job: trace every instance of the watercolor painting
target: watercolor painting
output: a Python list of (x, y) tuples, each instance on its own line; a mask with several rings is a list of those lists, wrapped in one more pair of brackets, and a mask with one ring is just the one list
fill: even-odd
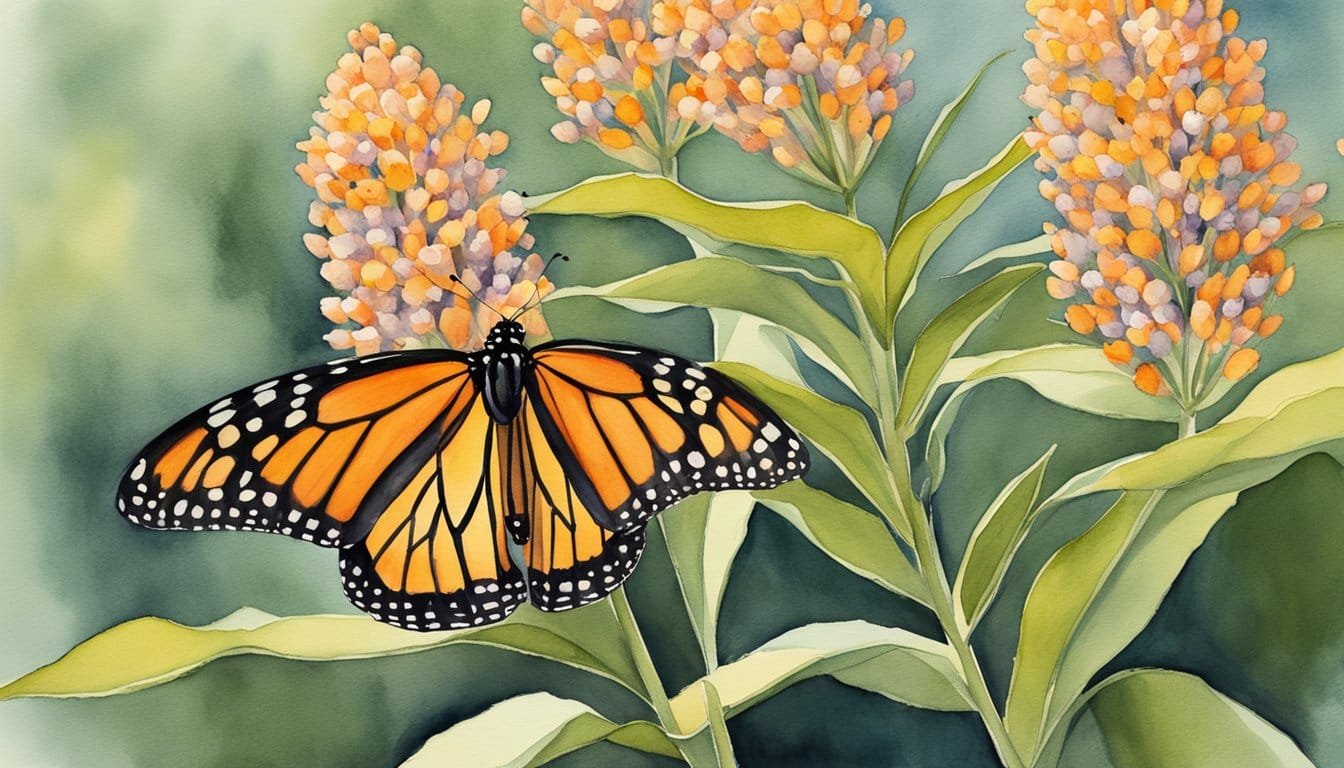
[(1328, 0), (1007, 0), (995, 3), (832, 0), (557, 0), (184, 4), (24, 0), (11, 9), (12, 90), (5, 106), (2, 418), (5, 535), (0, 538), (0, 765), (65, 766), (974, 766), (1018, 768), (1293, 768), (1344, 765), (1344, 344), (1344, 47), (1344, 11)]

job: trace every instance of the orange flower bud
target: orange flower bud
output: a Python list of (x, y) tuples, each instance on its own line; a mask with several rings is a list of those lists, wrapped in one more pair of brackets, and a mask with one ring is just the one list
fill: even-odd
[(1134, 381), (1137, 388), (1150, 395), (1157, 396), (1163, 394), (1166, 388), (1161, 373), (1153, 363), (1144, 363), (1135, 370)]
[(627, 95), (621, 98), (616, 105), (615, 110), (616, 117), (627, 126), (635, 127), (644, 121), (644, 111), (637, 98)]
[(1282, 296), (1288, 292), (1292, 287), (1295, 281), (1295, 266), (1290, 266), (1279, 277), (1275, 283), (1274, 289), (1277, 296)]
[(1259, 352), (1253, 349), (1243, 348), (1233, 353), (1228, 359), (1222, 371), (1224, 377), (1232, 381), (1238, 381), (1256, 369), (1260, 360)]
[(1088, 311), (1084, 305), (1075, 305), (1070, 306), (1066, 311), (1066, 319), (1069, 325), (1075, 332), (1085, 335), (1091, 334), (1096, 328), (1096, 321), (1092, 313)]
[(1129, 251), (1136, 257), (1149, 260), (1153, 259), (1162, 251), (1162, 242), (1153, 232), (1145, 230), (1137, 230), (1128, 234), (1126, 238), (1126, 244)]
[(1118, 365), (1124, 365), (1129, 363), (1133, 356), (1133, 348), (1128, 342), (1121, 340), (1103, 344), (1103, 352), (1107, 359)]

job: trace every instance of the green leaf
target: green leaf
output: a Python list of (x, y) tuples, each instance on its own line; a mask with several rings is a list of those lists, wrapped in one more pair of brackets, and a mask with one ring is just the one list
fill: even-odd
[(1188, 438), (1170, 443), (1154, 452), (1120, 460), (1079, 475), (1064, 484), (1046, 503), (1054, 503), (1094, 492), (1110, 490), (1174, 488), (1198, 479), (1206, 483), (1229, 477), (1264, 475), (1255, 467), (1276, 464), (1290, 456), (1297, 457), (1344, 438), (1344, 421), (1321, 415), (1344, 413), (1344, 349), (1308, 361), (1285, 367), (1257, 385), (1235, 410), (1214, 426)]
[(887, 252), (884, 297), (885, 310), (883, 339), (889, 337), (896, 313), (913, 291), (916, 275), (953, 231), (980, 206), (1003, 178), (1031, 155), (1032, 151), (1019, 134), (986, 165), (965, 178), (950, 183), (932, 204), (912, 216), (901, 225)]
[(1012, 50), (1005, 50), (992, 58), (981, 67), (962, 91), (955, 99), (944, 106), (935, 120), (922, 145), (911, 173), (908, 177), (900, 195), (896, 220), (898, 225), (903, 219), (910, 195), (925, 167), (954, 125), (985, 74), (991, 66), (1006, 56)]
[(969, 273), (989, 264), (1001, 261), (1008, 261), (1050, 253), (1052, 249), (1052, 235), (1042, 234), (1028, 240), (1001, 246), (986, 253), (968, 264), (952, 276), (959, 276)]
[(786, 632), (739, 660), (723, 666), (688, 687), (670, 701), (680, 730), (687, 733), (703, 727), (707, 720), (702, 688), (706, 681), (713, 685), (730, 718), (797, 682), (822, 675), (843, 676), (844, 682), (917, 707), (946, 711), (970, 711), (969, 695), (954, 668), (952, 652), (946, 645), (903, 629), (882, 627), (862, 621), (811, 624)]
[(766, 507), (788, 521), (819, 549), (848, 570), (891, 591), (928, 606), (931, 602), (925, 583), (915, 568), (877, 516), (802, 482), (795, 482), (765, 491), (754, 492), (755, 497)]
[(589, 179), (563, 191), (526, 200), (533, 214), (588, 215), (607, 217), (638, 216), (655, 219), (681, 232), (690, 232), (720, 243), (733, 243), (777, 250), (798, 255), (827, 258), (839, 265), (850, 277), (873, 327), (880, 327), (884, 312), (881, 287), (882, 279), (883, 246), (877, 233), (870, 227), (845, 216), (799, 202), (722, 203), (702, 197), (664, 177), (627, 173)]
[(866, 420), (858, 411), (832, 401), (805, 388), (768, 375), (751, 366), (720, 361), (711, 366), (732, 378), (781, 415), (839, 467), (854, 484), (895, 527), (907, 541), (912, 540), (908, 521), (896, 511), (901, 509), (881, 450)]
[(656, 268), (631, 278), (595, 287), (569, 287), (555, 291), (547, 300), (554, 301), (583, 296), (597, 297), (646, 313), (660, 313), (685, 305), (732, 310), (763, 319), (785, 330), (820, 356), (828, 357), (844, 382), (867, 400), (875, 399), (873, 375), (863, 343), (846, 325), (825, 309), (794, 280), (731, 257), (708, 255)]
[(967, 396), (980, 384), (997, 379), (1009, 379), (1022, 382), (1047, 399), (1073, 409), (1114, 418), (1176, 422), (1180, 417), (1180, 409), (1171, 398), (1151, 397), (1134, 386), (1131, 376), (1108, 361), (1096, 347), (1078, 344), (1056, 344), (1021, 350), (1013, 350), (955, 358), (944, 367), (937, 385), (961, 382), (934, 417), (926, 449), (926, 457), (933, 490), (940, 485), (945, 468), (945, 444), (960, 408)]
[(97, 697), (128, 693), (171, 681), (223, 656), (264, 655), (307, 661), (333, 661), (405, 654), (461, 643), (492, 646), (552, 660), (611, 679), (633, 691), (639, 691), (639, 676), (621, 642), (609, 605), (604, 602), (571, 612), (547, 614), (522, 605), (508, 621), (487, 627), (447, 632), (415, 632), (402, 630), (364, 616), (344, 615), (316, 615), (280, 618), (252, 608), (244, 608), (215, 623), (194, 628), (156, 617), (139, 618), (110, 628), (81, 643), (56, 662), (40, 668), (0, 688), (0, 700), (21, 697)]
[(1124, 494), (1089, 530), (1057, 551), (1038, 575), (1024, 606), (1015, 665), (1005, 712), (1005, 721), (1020, 753), (1033, 756), (1093, 676), (1147, 625), (1190, 555), (1203, 541), (1212, 527), (1235, 502), (1237, 491), (1204, 497), (1198, 490), (1168, 493), (1136, 491)]
[(1050, 741), (1088, 680), (1135, 637), (1150, 619), (1190, 555), (1243, 490), (1273, 477), (1304, 455), (1317, 451), (1344, 452), (1344, 422), (1321, 415), (1344, 413), (1344, 350), (1278, 371), (1261, 383), (1232, 415), (1207, 431), (1172, 443), (1152, 453), (1123, 459), (1074, 477), (1044, 503), (1048, 507), (1071, 498), (1100, 491), (1122, 490), (1121, 498), (1092, 528), (1057, 552), (1037, 576), (1024, 609), (1017, 657), (1006, 712), (1009, 731), (1022, 754), (1037, 754)]
[(515, 697), (496, 704), (477, 716), (467, 719), (432, 737), (408, 759), (400, 764), (401, 768), (427, 768), (451, 765), (467, 765), (482, 768), (530, 768), (543, 765), (561, 756), (601, 741), (607, 741), (633, 750), (680, 759), (681, 753), (659, 726), (644, 720), (617, 725), (580, 702), (539, 692)]
[(708, 668), (718, 666), (717, 639), (718, 616), (732, 564), (746, 535), (755, 500), (750, 493), (743, 491), (698, 494), (688, 499), (658, 517), (686, 607)]
[(953, 594), (960, 621), (968, 631), (974, 629), (996, 595), (1011, 562), (1033, 521), (1038, 508), (1036, 504), (1047, 465), (1055, 450), (1053, 445), (1044, 455), (1006, 485), (981, 518), (972, 534), (955, 581)]
[[(1186, 673), (1159, 669), (1135, 669), (1117, 673), (1098, 684), (1088, 695), (1086, 705), (1096, 719), (1112, 768), (1184, 768), (1188, 766), (1236, 766), (1240, 768), (1312, 768), (1313, 764), (1291, 738), (1247, 708), (1210, 687), (1204, 680)], [(1041, 768), (1051, 768), (1055, 762), (1043, 763)]]
[(1014, 291), (1043, 269), (1042, 265), (1030, 264), (1006, 269), (972, 289), (941, 312), (922, 331), (915, 343), (903, 376), (900, 402), (895, 423), (907, 437), (915, 431), (937, 387), (939, 377), (949, 360), (984, 319), (1012, 295)]

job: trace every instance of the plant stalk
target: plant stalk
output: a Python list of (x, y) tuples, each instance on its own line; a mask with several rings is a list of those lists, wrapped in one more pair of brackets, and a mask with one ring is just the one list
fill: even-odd
[(648, 702), (656, 713), (663, 727), (671, 733), (680, 733), (665, 689), (654, 665), (622, 585), (612, 592), (611, 599), (613, 610), (646, 693)]
[(1017, 753), (991, 695), (975, 654), (958, 621), (952, 604), (949, 583), (938, 552), (933, 530), (932, 520), (917, 509), (912, 521), (915, 531), (914, 544), (920, 571), (926, 582), (935, 613), (948, 642), (956, 653), (959, 670), (978, 713), (988, 732), (1000, 759), (1007, 768), (1025, 768), (1025, 763)]
[(1196, 421), (1197, 411), (1193, 409), (1182, 409), (1181, 417), (1178, 426), (1178, 439), (1182, 439), (1193, 435), (1197, 432)]
[[(659, 676), (630, 605), (623, 586), (612, 592), (610, 599), (614, 614), (621, 629), (625, 642), (646, 694), (645, 700), (653, 708), (664, 731), (674, 737), (673, 741), (681, 748), (683, 759), (692, 768), (736, 768), (735, 763), (721, 763), (721, 752), (715, 750), (713, 762), (702, 760), (697, 750), (683, 746), (679, 737), (685, 736), (677, 721), (668, 696)], [(721, 708), (715, 713), (707, 703), (707, 711), (712, 727), (716, 717), (721, 719), (723, 715)]]
[(882, 427), (881, 442), (901, 509), (898, 514), (912, 531), (910, 544), (915, 550), (917, 568), (925, 582), (933, 609), (948, 643), (956, 653), (955, 664), (1002, 763), (1007, 768), (1026, 768), (1026, 764), (1017, 752), (994, 702), (973, 649), (953, 607), (951, 586), (941, 560), (931, 518), (912, 488), (909, 457), (902, 431), (896, 424), (898, 378), (894, 350), (881, 350), (882, 359), (872, 361), (880, 376), (878, 418)]

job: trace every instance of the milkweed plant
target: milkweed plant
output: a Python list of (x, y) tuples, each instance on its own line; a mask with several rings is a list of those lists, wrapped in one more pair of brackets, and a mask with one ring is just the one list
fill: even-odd
[[(1277, 301), (1294, 286), (1293, 241), (1322, 224), (1323, 184), (1304, 182), (1286, 116), (1267, 102), (1264, 41), (1237, 37), (1238, 13), (1217, 0), (1028, 0), (1030, 57), (1022, 65), (1031, 124), (968, 176), (948, 182), (932, 202), (910, 213), (912, 191), (996, 56), (941, 113), (923, 138), (901, 119), (919, 76), (901, 18), (881, 18), (855, 0), (527, 0), (520, 13), (558, 115), (550, 134), (562, 144), (589, 144), (630, 169), (531, 197), (508, 189), (503, 166), (510, 135), (490, 125), (491, 102), (461, 93), (414, 49), (369, 22), (352, 31), (323, 94), (296, 171), (313, 193), (304, 243), (334, 295), (321, 301), (330, 347), (359, 354), (429, 346), (476, 350), (498, 317), (530, 301), (604, 300), (649, 314), (692, 305), (710, 312), (718, 367), (787, 419), (840, 473), (833, 488), (807, 478), (767, 491), (700, 494), (654, 519), (680, 591), (634, 606), (624, 592), (580, 610), (548, 615), (525, 606), (500, 626), (416, 634), (345, 614), (278, 617), (247, 609), (203, 628), (143, 617), (90, 638), (73, 653), (0, 689), (0, 697), (106, 695), (162, 684), (220, 656), (251, 653), (327, 662), (477, 643), (550, 659), (614, 681), (648, 704), (648, 719), (614, 723), (588, 704), (542, 691), (508, 699), (428, 740), (404, 765), (536, 765), (603, 740), (699, 766), (736, 766), (727, 720), (801, 680), (824, 675), (914, 707), (974, 714), (1005, 767), (1057, 766), (1072, 725), (1099, 697), (1124, 701), (1135, 732), (1158, 732), (1171, 701), (1209, 721), (1227, 743), (1271, 746), (1281, 766), (1310, 764), (1286, 735), (1189, 673), (1136, 668), (1093, 679), (1145, 626), (1191, 554), (1243, 490), (1272, 477), (1298, 457), (1344, 440), (1343, 428), (1312, 415), (1344, 412), (1344, 351), (1280, 369), (1247, 391), (1233, 387), (1262, 363), (1261, 349), (1292, 322)], [(1081, 412), (1173, 424), (1170, 443), (1078, 474), (1047, 495), (1043, 479), (1055, 450), (1019, 461), (1020, 471), (985, 509), (958, 563), (946, 560), (937, 537), (938, 489), (950, 481), (944, 445), (966, 397), (978, 384), (1007, 377)], [(776, 514), (847, 571), (925, 608), (937, 621), (937, 637), (858, 620), (797, 626), (737, 659), (718, 651), (719, 611), (731, 566), (754, 514)], [(552, 286), (527, 225), (531, 217), (652, 218), (686, 237), (692, 258), (600, 286)], [(934, 252), (1019, 165), (1039, 173), (1039, 192), (1056, 210), (1039, 238), (998, 248), (966, 269), (979, 280), (915, 331), (910, 306)], [(1041, 566), (1018, 616), (1019, 638), (1006, 697), (992, 693), (972, 639), (1036, 520), (1077, 498), (1105, 493), (1110, 508)], [(722, 202), (702, 196), (678, 181), (678, 152), (717, 133), (832, 197), (831, 208), (796, 201)], [(1017, 293), (1044, 292), (1056, 302), (1040, 323), (1064, 323), (1076, 341), (961, 355), (967, 337)], [(703, 659), (703, 675), (680, 691), (669, 690), (642, 637), (637, 613), (685, 610)], [(856, 196), (868, 175), (893, 175), (877, 156), (884, 141), (920, 148), (882, 233), (856, 215)], [(1199, 416), (1234, 391), (1243, 399), (1214, 422)], [(543, 311), (524, 314), (532, 337), (550, 334)], [(149, 659), (130, 650), (144, 641), (172, 650)]]

